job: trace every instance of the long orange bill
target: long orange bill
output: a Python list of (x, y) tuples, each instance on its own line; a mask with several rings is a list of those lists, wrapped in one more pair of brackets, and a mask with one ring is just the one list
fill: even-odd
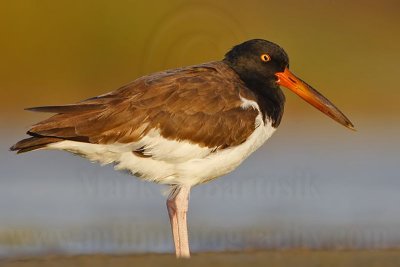
[(282, 86), (286, 87), (291, 90), (298, 95), (303, 99), (339, 123), (350, 129), (355, 130), (354, 126), (348, 118), (333, 104), (326, 98), (321, 94), (305, 82), (300, 79), (290, 72), (288, 68), (285, 68), (284, 72), (280, 72), (275, 74), (278, 78), (277, 83)]

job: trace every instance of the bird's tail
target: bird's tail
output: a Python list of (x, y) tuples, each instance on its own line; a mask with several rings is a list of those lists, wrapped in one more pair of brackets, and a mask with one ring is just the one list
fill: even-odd
[(37, 136), (33, 136), (28, 138), (27, 138), (20, 141), (13, 145), (10, 149), (12, 151), (17, 151), (18, 154), (46, 147), (49, 144), (61, 141), (64, 139), (52, 137)]

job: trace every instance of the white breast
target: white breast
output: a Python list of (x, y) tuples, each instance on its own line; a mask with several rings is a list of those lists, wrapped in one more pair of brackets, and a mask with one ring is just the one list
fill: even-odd
[(199, 184), (208, 181), (226, 174), (232, 171), (237, 167), (252, 153), (257, 149), (272, 135), (275, 130), (269, 121), (264, 126), (261, 115), (256, 118), (256, 123), (258, 126), (255, 130), (245, 142), (237, 146), (217, 151), (208, 155), (207, 157), (200, 159), (194, 159), (178, 165), (177, 167), (177, 171), (182, 178), (182, 182), (191, 185)]
[[(179, 141), (169, 140), (162, 137), (157, 130), (152, 130), (138, 142), (127, 144), (106, 144), (108, 145), (84, 143), (73, 141), (64, 141), (51, 144), (46, 148), (55, 149), (66, 150), (85, 157), (93, 161), (97, 161), (103, 164), (108, 164), (114, 162), (116, 170), (128, 170), (142, 179), (164, 184), (183, 184), (191, 186), (203, 183), (226, 174), (232, 171), (238, 166), (253, 152), (257, 149), (272, 135), (275, 130), (270, 121), (263, 122), (261, 113), (255, 118), (255, 130), (244, 143), (237, 146), (213, 151), (216, 148), (207, 148), (185, 141)], [(243, 103), (242, 106), (243, 109), (253, 108), (259, 110), (256, 102), (242, 98)], [(145, 154), (148, 153), (152, 157), (141, 157), (131, 152), (139, 148), (144, 148)]]

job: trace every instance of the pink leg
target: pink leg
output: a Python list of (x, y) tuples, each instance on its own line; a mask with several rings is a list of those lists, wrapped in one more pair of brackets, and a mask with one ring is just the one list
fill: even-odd
[(188, 186), (176, 186), (172, 191), (168, 197), (167, 202), (167, 206), (171, 225), (174, 242), (175, 246), (176, 258), (189, 258), (190, 254), (188, 237), (187, 222), (187, 216), (190, 187)]

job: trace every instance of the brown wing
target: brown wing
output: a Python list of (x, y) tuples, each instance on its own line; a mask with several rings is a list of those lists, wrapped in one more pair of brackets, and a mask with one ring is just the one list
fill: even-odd
[[(36, 111), (49, 112), (59, 113), (33, 126), (28, 132), (34, 138), (51, 138), (49, 142), (54, 142), (67, 139), (85, 142), (105, 144), (114, 143), (125, 143), (137, 141), (152, 129), (158, 129), (163, 137), (173, 140), (185, 140), (200, 144), (202, 146), (224, 148), (240, 144), (245, 141), (255, 128), (255, 119), (258, 113), (254, 108), (244, 109), (240, 107), (242, 103), (239, 96), (254, 100), (254, 96), (244, 85), (235, 73), (221, 61), (195, 66), (158, 73), (140, 78), (129, 84), (111, 93), (83, 101), (74, 105), (42, 107), (30, 109)], [(16, 145), (13, 150), (22, 149)]]

